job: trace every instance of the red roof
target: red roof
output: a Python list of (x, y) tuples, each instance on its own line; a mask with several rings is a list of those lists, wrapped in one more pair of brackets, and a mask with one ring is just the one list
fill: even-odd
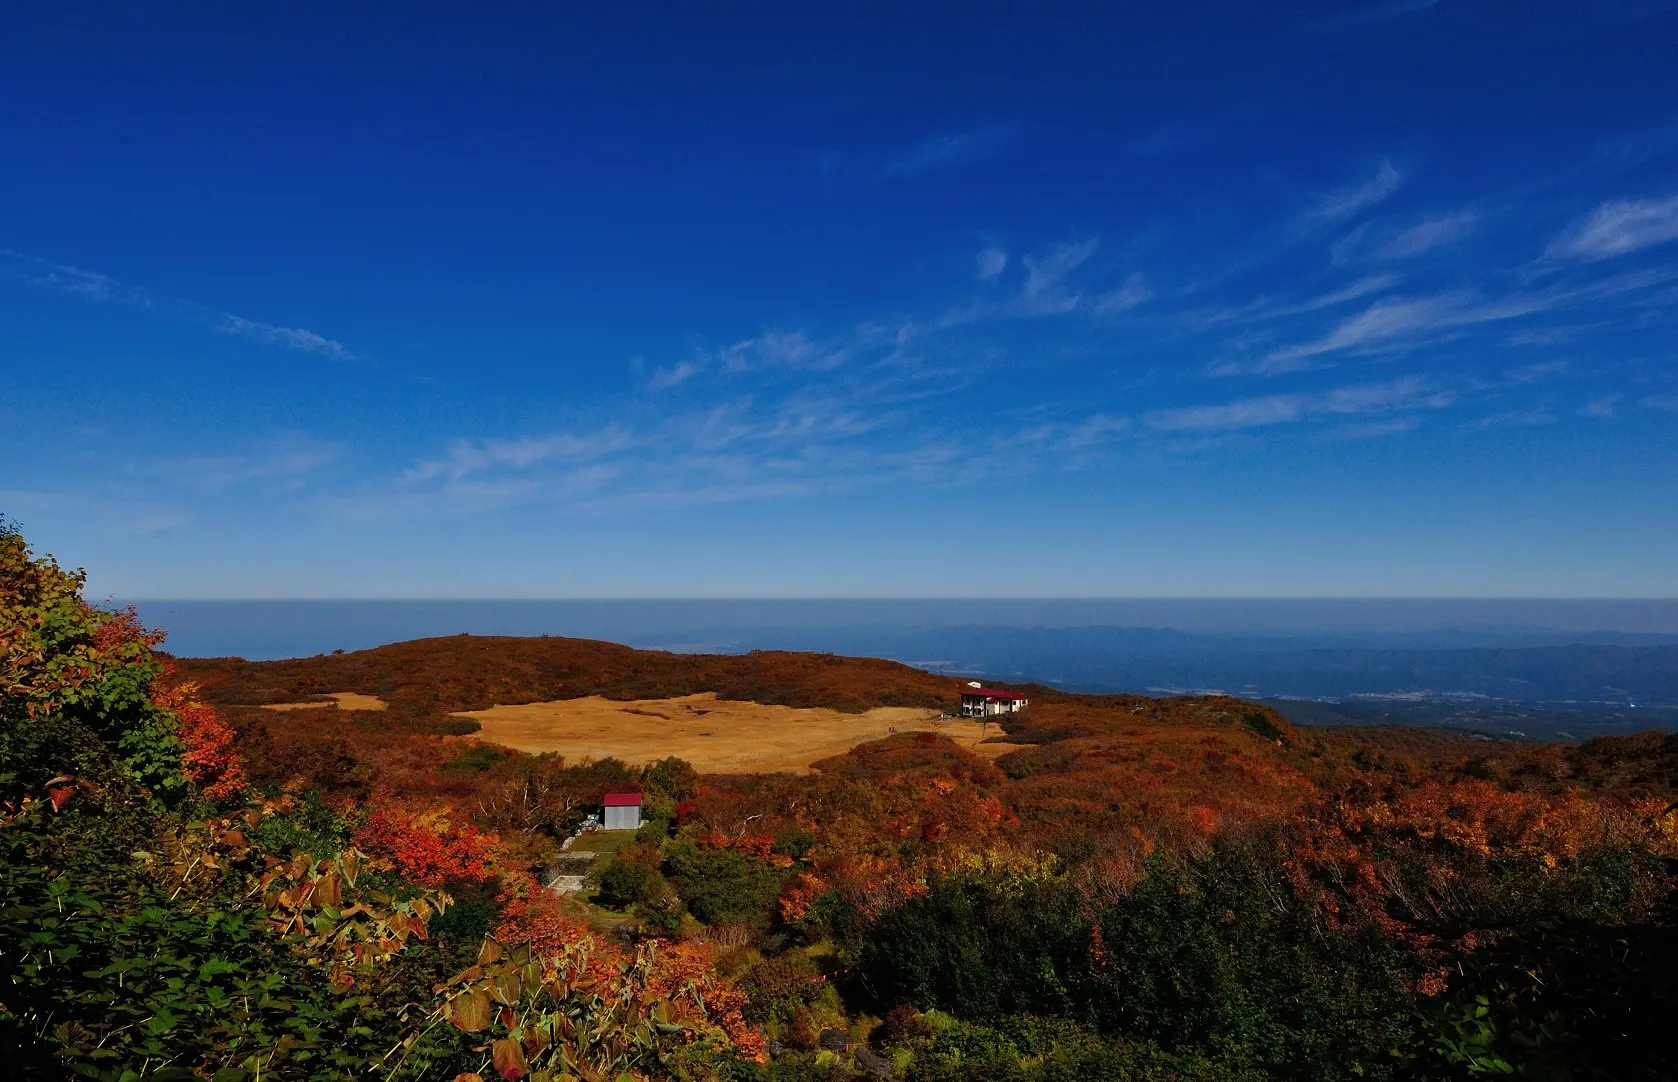
[(1002, 690), (985, 688), (963, 688), (962, 697), (979, 697), (990, 701), (1003, 700), (1023, 701), (1028, 698), (1025, 694)]
[(635, 792), (629, 793), (606, 793), (603, 798), (603, 805), (607, 807), (639, 807), (642, 803), (642, 794)]

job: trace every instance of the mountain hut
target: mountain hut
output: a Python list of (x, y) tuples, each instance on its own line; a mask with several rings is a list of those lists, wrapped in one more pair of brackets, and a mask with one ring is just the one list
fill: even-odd
[(961, 691), (961, 714), (970, 717), (986, 717), (1016, 712), (1028, 705), (1030, 700), (1025, 696), (1015, 692), (984, 687), (974, 683)]
[(637, 829), (641, 824), (642, 795), (636, 791), (632, 793), (606, 793), (603, 798), (603, 812), (602, 827), (608, 830)]

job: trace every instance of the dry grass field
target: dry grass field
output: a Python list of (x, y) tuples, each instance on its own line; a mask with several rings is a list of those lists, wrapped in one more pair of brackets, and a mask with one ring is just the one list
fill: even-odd
[(310, 701), (301, 702), (266, 704), (265, 709), (280, 711), (315, 709), (330, 707), (353, 711), (384, 711), (389, 706), (385, 701), (375, 696), (354, 692), (337, 692), (327, 694)]
[(979, 742), (1000, 733), (998, 726), (965, 719), (939, 720), (936, 710), (905, 707), (882, 707), (855, 714), (824, 708), (796, 708), (717, 698), (713, 692), (671, 698), (619, 701), (598, 696), (493, 708), (461, 713), (481, 723), (480, 739), (531, 753), (556, 752), (571, 762), (612, 756), (635, 766), (674, 755), (690, 762), (702, 773), (804, 772), (817, 760), (844, 753), (859, 743), (906, 731), (936, 731), (979, 753), (995, 758), (1022, 745)]

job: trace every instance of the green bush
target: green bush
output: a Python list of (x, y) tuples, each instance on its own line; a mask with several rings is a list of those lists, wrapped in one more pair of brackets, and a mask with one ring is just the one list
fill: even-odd
[(1026, 1014), (1070, 1020), (1113, 1038), (1149, 1043), (1177, 1055), (1201, 1056), (1231, 1069), (1306, 1079), (1388, 1075), (1399, 1065), (1391, 1050), (1413, 1047), (1418, 1034), (1411, 983), (1417, 974), (1396, 945), (1376, 934), (1332, 931), (1318, 923), (1313, 907), (1296, 903), (1274, 854), (1260, 846), (1221, 846), (1179, 869), (1157, 861), (1130, 893), (1093, 915), (1068, 881), (1058, 877), (962, 876), (933, 881), (926, 896), (905, 902), (876, 921), (851, 948), (864, 979), (852, 987), (874, 994), (881, 1005), (904, 1002), (998, 1025)]
[(1080, 914), (1076, 892), (1064, 880), (1049, 878), (1030, 882), (999, 877), (950, 877), (932, 880), (927, 895), (904, 903), (877, 920), (854, 950), (870, 986), (884, 1006), (904, 1001), (922, 1009), (937, 1007), (974, 1019), (995, 1019), (1015, 1011), (1066, 1015), (1076, 1006), (1068, 983), (1078, 981), (1086, 972), (1090, 927)]
[(631, 905), (644, 900), (649, 893), (654, 890), (653, 881), (662, 877), (656, 868), (614, 859), (600, 874), (597, 895), (600, 902), (613, 908), (626, 909)]
[[(161, 817), (113, 780), (100, 799), (76, 800), (62, 815), (26, 817), (0, 829), (0, 1033), (11, 1077), (79, 1077), (105, 1082), (146, 1077), (164, 1062), (223, 1080), (245, 1078), (252, 1056), (263, 1060), (262, 1076), (276, 1081), (356, 1079), (401, 1041), (410, 1027), (404, 1004), (428, 1002), (432, 985), (462, 961), (430, 943), (411, 946), (402, 964), (371, 971), (347, 991), (329, 986), (326, 969), (262, 924), (259, 902), (236, 874), (209, 887), (180, 888), (158, 843), (184, 825), (171, 816)], [(466, 1070), (465, 1037), (446, 1028), (430, 1032), (409, 1049), (410, 1078)]]
[(1149, 1043), (1105, 1041), (1067, 1022), (1018, 1015), (995, 1027), (959, 1022), (943, 1026), (933, 1037), (918, 1042), (905, 1075), (906, 1082), (1263, 1082), (1266, 1076), (1258, 1072), (1233, 1069), (1197, 1054), (1171, 1054)]
[(797, 1009), (812, 1003), (819, 991), (830, 986), (818, 980), (822, 971), (809, 956), (794, 951), (765, 959), (753, 966), (739, 984), (749, 1000), (743, 1012), (748, 1021), (760, 1024), (771, 1022), (789, 1023)]
[(699, 775), (689, 762), (676, 757), (670, 757), (644, 766), (642, 773), (642, 783), (645, 788), (652, 790), (674, 802), (692, 799), (699, 789)]
[(780, 872), (769, 864), (730, 849), (702, 849), (689, 842), (675, 843), (668, 861), (676, 890), (694, 916), (708, 924), (733, 923), (760, 925), (769, 923), (771, 907), (782, 889)]
[(314, 791), (305, 794), (291, 811), (263, 816), (251, 838), (264, 851), (275, 853), (305, 852), (319, 859), (336, 854), (348, 846), (353, 827), (349, 821), (335, 813)]
[(1572, 900), (1538, 919), (1481, 936), (1472, 950), (1462, 950), (1449, 960), (1452, 979), (1448, 994), (1427, 1005), (1426, 1053), (1450, 1071), (1477, 1073), (1509, 1073), (1541, 1079), (1603, 1078), (1662, 1079), (1678, 1077), (1678, 1055), (1670, 1035), (1670, 1018), (1678, 1003), (1678, 893), (1670, 893), (1646, 912), (1627, 912), (1640, 866), (1651, 860), (1646, 855), (1597, 852), (1553, 878), (1558, 893)]
[(642, 823), (635, 833), (635, 842), (640, 845), (657, 846), (669, 837), (670, 820), (663, 818), (649, 818)]

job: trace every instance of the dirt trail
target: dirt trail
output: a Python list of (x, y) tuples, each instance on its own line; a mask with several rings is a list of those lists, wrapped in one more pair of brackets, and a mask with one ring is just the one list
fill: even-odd
[(613, 756), (635, 766), (673, 755), (689, 761), (702, 773), (804, 771), (815, 761), (842, 753), (863, 742), (906, 731), (937, 731), (982, 755), (994, 758), (1022, 745), (978, 742), (985, 737), (999, 735), (999, 727), (967, 719), (939, 719), (936, 711), (918, 708), (882, 707), (856, 715), (822, 708), (795, 708), (719, 699), (711, 692), (669, 699), (621, 701), (596, 697), (499, 707), (463, 713), (483, 725), (479, 738), (527, 752), (556, 752), (570, 761)]

